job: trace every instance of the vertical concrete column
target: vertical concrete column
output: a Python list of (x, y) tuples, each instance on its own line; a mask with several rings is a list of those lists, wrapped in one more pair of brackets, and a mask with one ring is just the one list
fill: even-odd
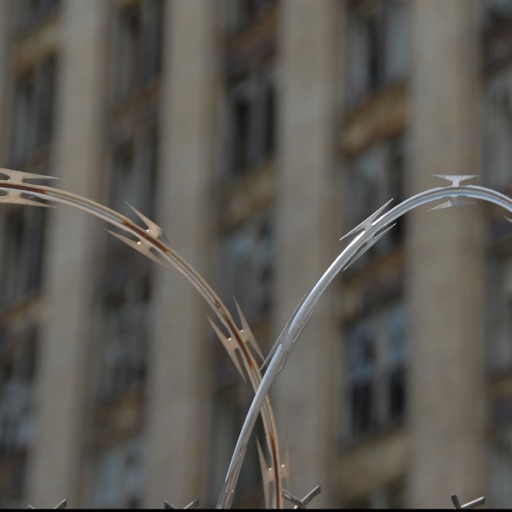
[[(38, 380), (38, 410), (36, 438), (30, 466), (28, 496), (35, 507), (52, 507), (65, 497), (72, 506), (79, 506), (79, 479), (81, 475), (81, 460), (86, 414), (88, 360), (91, 344), (90, 340), (92, 285), (95, 281), (93, 254), (99, 226), (96, 221), (82, 212), (62, 207), (51, 211), (46, 250), (46, 264), (43, 302), (45, 306), (40, 344), (40, 362)], [(60, 17), (62, 26), (60, 51), (58, 57), (57, 129), (56, 134), (53, 173), (62, 177), (56, 186), (95, 199), (101, 182), (102, 122), (104, 113), (105, 65), (107, 34), (107, 3), (102, 0), (70, 0), (62, 3)]]
[[(314, 285), (334, 258), (338, 234), (334, 203), (336, 74), (339, 45), (337, 26), (337, 4), (333, 1), (286, 0), (281, 7), (279, 52), (281, 63), (279, 106), (279, 190), (276, 259), (276, 318), (275, 331), (276, 337), (301, 299)], [(284, 448), (288, 442), (290, 453), (290, 492), (302, 497), (317, 484), (322, 485), (322, 493), (315, 501), (315, 506), (328, 506), (330, 471), (334, 454), (333, 410), (335, 389), (333, 356), (336, 339), (331, 286), (319, 301), (288, 362), (276, 380), (273, 395), (279, 431)]]
[[(467, 501), (483, 493), (483, 374), (483, 265), (482, 212), (479, 205), (428, 212), (425, 208), (417, 210), (409, 217), (407, 245), (408, 271), (407, 291), (410, 310), (410, 360), (408, 402), (412, 439), (411, 470), (408, 476), (408, 507), (447, 507), (452, 493)], [(412, 135), (409, 192), (415, 193), (433, 186), (447, 185), (431, 174), (478, 174), (479, 161), (478, 106), (478, 28), (476, 22), (477, 2), (464, 0), (441, 2), (423, 0), (412, 3), (411, 113)]]
[[(215, 108), (217, 77), (217, 46), (216, 42), (217, 2), (197, 0), (178, 0), (168, 3), (166, 13), (161, 105), (160, 172), (158, 180), (157, 219), (171, 240), (172, 246), (205, 277), (207, 272), (212, 192), (211, 183), (214, 162), (213, 153), (215, 136), (213, 118)], [(200, 498), (204, 479), (205, 455), (209, 441), (207, 423), (210, 394), (206, 377), (211, 363), (208, 359), (208, 346), (204, 337), (210, 328), (206, 318), (209, 309), (196, 290), (178, 273), (169, 273), (158, 269), (154, 290), (154, 335), (150, 351), (146, 440), (147, 445), (146, 506), (159, 506), (165, 498), (177, 506), (184, 506), (192, 500)]]
[(8, 13), (9, 9), (8, 0), (0, 0), (0, 86), (0, 118), (3, 120), (0, 124), (0, 166), (5, 163), (4, 159), (5, 133), (7, 123), (5, 122), (6, 116), (6, 111), (8, 75), (8, 59), (9, 37), (10, 31), (8, 25), (9, 18)]

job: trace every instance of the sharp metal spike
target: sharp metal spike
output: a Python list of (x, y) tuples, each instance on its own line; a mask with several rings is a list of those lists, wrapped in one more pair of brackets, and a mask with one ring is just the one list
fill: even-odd
[[(58, 179), (58, 177), (44, 175), (15, 170), (4, 168), (0, 168), (0, 181), (9, 181), (15, 183), (23, 183), (27, 180), (39, 180)], [(1, 175), (7, 176), (7, 179), (2, 179)]]
[[(260, 367), (260, 372), (269, 364), (277, 349), (282, 343), (275, 343), (269, 352), (264, 361)], [(290, 318), (285, 326), (286, 330), (290, 325), (292, 320), (295, 316), (304, 302), (307, 295), (306, 293), (301, 300), (295, 308)]]
[(349, 260), (342, 270), (345, 270), (351, 265), (365, 252), (377, 242), (381, 238), (391, 230), (396, 224), (396, 223), (389, 226), (376, 234), (369, 240), (360, 247), (356, 252)]
[(366, 219), (346, 234), (338, 240), (340, 241), (352, 235), (356, 235), (363, 231), (369, 231), (373, 227), (373, 223), (380, 215), (390, 204), (394, 200), (392, 199), (386, 202), (386, 203), (373, 213)]
[(281, 481), (286, 480), (288, 480), (289, 476), (289, 466), (286, 462), (280, 465), (282, 466), (279, 469), (279, 473), (281, 480)]
[(451, 182), (450, 186), (454, 187), (458, 187), (462, 181), (464, 181), (478, 177), (478, 175), (441, 175), (435, 174), (434, 177), (439, 177), (439, 178), (447, 180)]
[(392, 228), (396, 226), (396, 222), (376, 234), (372, 238), (367, 245), (368, 248), (375, 244), (375, 243), (392, 229)]
[(476, 499), (463, 505), (462, 506), (463, 509), (466, 509), (475, 508), (481, 505), (485, 504), (486, 498), (482, 496), (482, 497)]
[(321, 487), (322, 486), (318, 485), (313, 489), (303, 498), (302, 502), (306, 505), (310, 502), (311, 502), (314, 497), (321, 493)]
[(456, 494), (452, 494), (451, 497), (451, 499), (455, 509), (461, 509), (462, 507), (461, 503)]
[(284, 464), (286, 468), (286, 473), (285, 478), (288, 479), (289, 477), (289, 472), (290, 464), (289, 462), (290, 458), (290, 454), (289, 441), (287, 438), (285, 453), (285, 460)]
[[(184, 507), (182, 508), (185, 509), (191, 509), (196, 508), (199, 504), (199, 500), (194, 500)], [(172, 504), (165, 500), (164, 501), (164, 508), (167, 509), (172, 509), (176, 510), (180, 508), (177, 507), (174, 507)]]
[(111, 234), (134, 249), (150, 259), (163, 266), (169, 270), (173, 269), (166, 261), (160, 258), (156, 255), (150, 250), (151, 246), (144, 240), (135, 241), (111, 230), (106, 230)]
[(485, 503), (486, 499), (485, 497), (481, 497), (474, 500), (465, 504), (461, 504), (459, 499), (456, 494), (452, 494), (451, 499), (455, 509), (470, 509), (475, 508)]
[(257, 445), (261, 471), (266, 508), (268, 509), (272, 508), (272, 504), (270, 502), (270, 489), (274, 482), (274, 474), (269, 466), (260, 443), (257, 439)]
[(245, 316), (242, 311), (236, 299), (234, 299), (237, 311), (241, 326), (241, 331), (240, 331), (243, 335), (244, 341), (250, 345), (263, 361), (263, 355), (259, 346), (256, 341), (256, 340), (248, 323)]
[(295, 505), (294, 509), (304, 509), (306, 508), (302, 501), (284, 489), (282, 491), (282, 496), (290, 502)]
[(342, 271), (344, 271), (352, 265), (362, 254), (362, 253), (366, 251), (366, 244), (359, 247), (351, 258), (350, 258), (342, 269)]
[(246, 382), (246, 377), (242, 367), (239, 360), (237, 352), (239, 349), (236, 345), (235, 341), (231, 338), (227, 337), (213, 320), (208, 317), (210, 323), (217, 336), (224, 346), (229, 356), (233, 362), (235, 366), (245, 382)]
[(452, 196), (454, 197), (450, 197), (448, 201), (432, 208), (429, 210), (431, 211), (448, 208), (457, 206), (466, 205), (471, 205), (476, 204), (475, 202), (463, 200), (459, 199), (459, 196)]
[(141, 220), (146, 224), (147, 228), (147, 232), (152, 236), (158, 239), (160, 239), (163, 234), (163, 229), (158, 225), (127, 202), (128, 205)]
[[(66, 508), (67, 504), (67, 499), (63, 499), (62, 501), (58, 503), (55, 507), (52, 508), (56, 509), (62, 509)], [(27, 507), (29, 509), (36, 509), (35, 507), (29, 504)]]
[[(257, 438), (257, 444), (259, 460), (263, 483), (266, 508), (275, 508), (276, 504), (271, 502), (270, 490), (275, 486), (276, 476), (275, 468), (269, 465), (267, 461), (259, 440)], [(279, 469), (279, 475), (282, 481), (283, 479), (288, 478), (288, 466), (285, 462)]]
[(282, 492), (283, 497), (295, 505), (294, 509), (306, 509), (306, 505), (316, 496), (321, 492), (321, 488), (318, 484), (314, 489), (307, 494), (303, 499), (300, 499), (283, 489)]

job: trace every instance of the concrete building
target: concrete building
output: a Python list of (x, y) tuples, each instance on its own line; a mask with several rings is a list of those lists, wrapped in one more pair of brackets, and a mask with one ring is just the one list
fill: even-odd
[[(127, 202), (163, 227), (173, 247), (209, 282), (237, 318), (234, 296), (266, 355), (297, 305), (343, 248), (338, 239), (393, 197), (396, 202), (443, 183), (435, 174), (479, 175), (478, 183), (508, 194), (512, 179), (512, 1), (497, 0), (0, 0), (0, 167), (59, 177), (56, 187), (90, 198), (134, 218)], [(0, 209), (0, 507), (53, 507), (66, 497), (69, 507), (162, 507), (164, 500), (180, 508), (198, 498), (205, 508), (216, 504), (240, 428), (252, 397), (208, 322), (212, 310), (179, 272), (167, 272), (106, 233), (104, 224), (80, 211), (1, 204)], [(289, 361), (270, 390), (283, 456), (290, 454), (284, 488), (301, 498), (319, 484), (323, 490), (312, 504), (324, 508), (450, 507), (452, 493), (463, 503), (485, 495), (489, 508), (512, 506), (512, 229), (499, 210), (484, 204), (431, 211), (421, 207), (398, 221), (395, 228), (337, 278), (320, 299)], [(246, 458), (233, 503), (240, 507), (264, 507), (255, 435)]]

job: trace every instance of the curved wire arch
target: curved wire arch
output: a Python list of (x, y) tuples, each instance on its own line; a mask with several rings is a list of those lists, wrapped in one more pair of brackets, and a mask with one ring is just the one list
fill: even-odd
[[(261, 371), (254, 354), (263, 359), (260, 349), (240, 308), (236, 303), (241, 328), (238, 327), (230, 312), (216, 293), (202, 276), (177, 252), (170, 247), (162, 228), (130, 205), (132, 209), (145, 224), (145, 228), (141, 227), (127, 217), (112, 209), (85, 197), (49, 186), (29, 183), (31, 181), (57, 179), (53, 177), (4, 168), (0, 168), (0, 203), (49, 207), (56, 203), (79, 209), (100, 219), (128, 234), (132, 239), (109, 230), (109, 232), (137, 251), (162, 266), (167, 270), (177, 269), (192, 285), (206, 301), (227, 333), (222, 332), (221, 328), (209, 318), (212, 327), (221, 341), (244, 381), (248, 378), (255, 393), (262, 378)], [(281, 462), (278, 435), (273, 409), (269, 397), (265, 397), (261, 405), (261, 415), (265, 433), (265, 442), (272, 464), (272, 477), (267, 481), (274, 494), (270, 497), (270, 489), (265, 488), (265, 498), (269, 507), (283, 508), (282, 489), (282, 477), (285, 472), (278, 469), (287, 467)], [(260, 449), (260, 459), (264, 455)]]
[[(216, 508), (230, 508), (249, 440), (257, 418), (261, 414), (264, 426), (266, 443), (272, 462), (272, 477), (269, 481), (274, 488), (273, 505), (277, 508), (283, 508), (282, 493), (282, 475), (286, 466), (280, 463), (278, 436), (273, 412), (268, 393), (275, 378), (287, 362), (295, 343), (312, 313), (314, 306), (327, 287), (339, 272), (343, 271), (391, 229), (394, 221), (417, 207), (442, 199), (449, 198), (447, 202), (432, 209), (451, 207), (466, 203), (461, 197), (485, 201), (499, 206), (512, 213), (512, 199), (489, 188), (471, 185), (460, 185), (461, 181), (477, 176), (438, 176), (450, 180), (452, 185), (433, 188), (410, 197), (383, 214), (392, 200), (385, 204), (342, 238), (353, 237), (301, 302), (280, 333), (262, 366), (258, 368), (252, 350), (261, 355), (253, 335), (238, 305), (237, 309), (242, 327), (238, 328), (231, 314), (212, 288), (183, 257), (169, 247), (163, 230), (140, 212), (131, 207), (147, 227), (143, 229), (127, 217), (103, 205), (82, 196), (47, 186), (28, 183), (27, 180), (55, 179), (51, 177), (8, 169), (0, 168), (0, 175), (7, 177), (0, 180), (0, 203), (48, 206), (44, 201), (67, 205), (82, 210), (133, 236), (129, 238), (114, 232), (110, 232), (131, 247), (168, 270), (175, 268), (185, 277), (207, 302), (228, 334), (224, 335), (217, 325), (209, 320), (242, 377), (248, 376), (255, 393), (238, 438)], [(240, 359), (244, 365), (245, 375), (240, 365)], [(266, 370), (262, 378), (261, 370), (266, 366)]]
[[(230, 508), (234, 494), (229, 490), (235, 488), (251, 434), (254, 427), (260, 407), (276, 377), (288, 360), (295, 343), (311, 315), (316, 303), (331, 281), (371, 247), (374, 243), (388, 232), (398, 218), (420, 206), (443, 199), (449, 199), (446, 203), (439, 205), (433, 209), (447, 208), (469, 203), (459, 198), (477, 199), (497, 205), (512, 213), (512, 199), (489, 188), (472, 185), (460, 185), (463, 181), (477, 176), (449, 175), (435, 175), (452, 182), (449, 186), (433, 188), (417, 194), (403, 201), (385, 213), (383, 213), (393, 200), (389, 201), (339, 240), (352, 236), (354, 237), (335, 259), (320, 278), (312, 289), (299, 304), (276, 340), (263, 365), (269, 364), (250, 406), (236, 444), (217, 508)], [(504, 217), (511, 222), (512, 218)]]

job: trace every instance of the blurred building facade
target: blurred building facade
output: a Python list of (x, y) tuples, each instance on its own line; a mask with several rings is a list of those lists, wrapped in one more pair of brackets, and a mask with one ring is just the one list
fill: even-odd
[[(236, 316), (236, 298), (265, 354), (296, 307), (341, 250), (339, 238), (393, 197), (395, 202), (443, 183), (435, 174), (479, 175), (478, 183), (507, 194), (512, 183), (512, 2), (495, 0), (157, 0), (0, 0), (0, 166), (58, 177), (57, 187), (92, 199), (133, 217), (127, 202), (162, 226), (174, 248), (206, 278)], [(106, 226), (78, 211), (4, 205), (0, 209), (0, 507), (52, 507), (65, 498), (72, 507), (160, 507), (165, 499), (179, 508), (198, 498), (202, 507), (215, 505), (251, 396), (208, 323), (209, 308), (179, 273), (168, 273), (104, 232)], [(289, 450), (290, 478), (285, 487), (300, 498), (320, 483), (314, 506), (352, 508), (446, 507), (453, 492), (465, 503), (484, 494), (490, 507), (512, 506), (512, 230), (502, 211), (480, 204), (431, 212), (422, 207), (399, 221), (392, 231), (338, 277), (322, 297), (271, 393), (284, 455)], [(255, 437), (245, 462), (234, 502), (239, 507), (264, 506)]]

